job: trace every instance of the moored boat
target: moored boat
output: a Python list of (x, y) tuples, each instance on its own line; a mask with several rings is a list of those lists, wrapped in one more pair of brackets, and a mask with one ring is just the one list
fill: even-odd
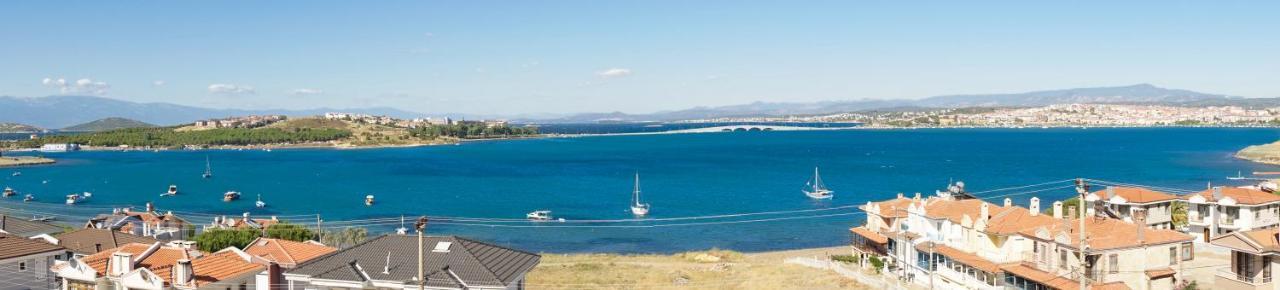
[(368, 206), (372, 206), (374, 203), (374, 196), (372, 195), (366, 195), (365, 200), (365, 205)]
[(224, 195), (223, 200), (226, 202), (237, 200), (240, 198), (240, 192), (234, 191), (227, 191)]
[(69, 205), (72, 205), (77, 203), (80, 199), (80, 195), (78, 194), (71, 194), (66, 196), (66, 200), (65, 203)]
[(827, 188), (820, 178), (818, 167), (815, 167), (814, 172), (814, 176), (812, 180), (806, 182), (806, 187), (801, 191), (807, 196), (814, 199), (829, 199), (833, 197), (834, 191)]
[(267, 204), (263, 201), (262, 201), (260, 193), (259, 195), (258, 193), (257, 200), (254, 205), (258, 208), (264, 208), (266, 205)]
[(16, 176), (20, 176), (23, 174), (20, 172), (15, 171), (10, 175), (16, 177)]
[(15, 195), (16, 195), (16, 191), (13, 189), (9, 187), (5, 187), (3, 191), (3, 197), (9, 197)]
[(207, 179), (212, 177), (213, 175), (211, 170), (211, 166), (208, 155), (207, 157), (206, 155), (206, 169), (204, 173), (202, 174), (202, 178), (203, 178)]
[(646, 203), (642, 203), (640, 198), (641, 190), (640, 192), (639, 176), (637, 172), (635, 176), (635, 181), (632, 200), (631, 205), (631, 211), (634, 215), (641, 216), (647, 215), (650, 209), (650, 205)]
[(23, 201), (26, 202), (34, 201), (35, 199), (34, 195), (28, 194), (26, 196), (25, 194)]

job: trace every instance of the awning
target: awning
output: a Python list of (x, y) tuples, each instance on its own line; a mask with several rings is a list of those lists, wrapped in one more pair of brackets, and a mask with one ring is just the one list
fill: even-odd
[(1152, 279), (1156, 279), (1171, 276), (1172, 276), (1177, 272), (1171, 268), (1166, 267), (1161, 269), (1150, 269), (1145, 271), (1147, 276)]
[(998, 264), (989, 261), (976, 255), (972, 254), (944, 245), (927, 242), (916, 245), (917, 251), (926, 253), (930, 252), (930, 244), (934, 244), (931, 252), (945, 256), (955, 261), (988, 273), (997, 273), (1001, 270)]
[(855, 227), (850, 229), (851, 232), (857, 235), (861, 236), (867, 240), (879, 244), (886, 244), (889, 239), (885, 236), (862, 227)]
[[(1001, 269), (1008, 273), (1033, 281), (1054, 289), (1069, 290), (1079, 289), (1079, 283), (1069, 278), (1055, 275), (1034, 268), (1024, 264), (1014, 264), (1003, 266)], [(1112, 283), (1091, 285), (1090, 289), (1121, 290), (1125, 290), (1130, 289), (1127, 285), (1121, 282), (1114, 282)]]

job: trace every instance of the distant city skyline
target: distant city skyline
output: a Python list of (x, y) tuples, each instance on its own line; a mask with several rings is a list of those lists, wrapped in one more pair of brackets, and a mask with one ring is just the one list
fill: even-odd
[(144, 3), (47, 1), (0, 4), (0, 79), (1, 96), (93, 95), (138, 102), (162, 102), (203, 107), (244, 109), (341, 107), (394, 107), (412, 111), (506, 115), (617, 111), (636, 113), (761, 102), (808, 102), (865, 99), (915, 99), (939, 95), (1000, 93), (1149, 83), (1164, 87), (1249, 97), (1280, 97), (1280, 39), (1271, 36), (1280, 26), (1278, 2), (1081, 2), (1047, 3), (1003, 2), (825, 2), (749, 3), (722, 1), (388, 2), (287, 1), (163, 2)]

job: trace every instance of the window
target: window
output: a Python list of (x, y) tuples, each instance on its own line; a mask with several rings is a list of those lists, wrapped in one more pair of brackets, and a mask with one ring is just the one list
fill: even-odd
[(1064, 250), (1060, 250), (1060, 262), (1059, 260), (1060, 269), (1067, 269), (1067, 252)]
[(27, 265), (26, 262), (20, 262), (18, 266), (20, 272), (21, 271), (25, 271), (27, 267), (25, 266)]
[(1262, 262), (1263, 268), (1262, 267), (1263, 277), (1263, 281), (1268, 281), (1272, 278), (1271, 267), (1271, 256), (1269, 255), (1267, 256), (1263, 256)]
[(1176, 265), (1178, 260), (1177, 255), (1177, 248), (1176, 246), (1174, 247), (1170, 247), (1169, 250), (1169, 265)]
[(1110, 274), (1114, 274), (1119, 272), (1118, 260), (1118, 254), (1111, 254), (1107, 257), (1109, 257), (1109, 272)]
[(1183, 261), (1188, 261), (1192, 260), (1194, 256), (1193, 245), (1192, 243), (1186, 243), (1182, 244), (1183, 255), (1182, 257)]

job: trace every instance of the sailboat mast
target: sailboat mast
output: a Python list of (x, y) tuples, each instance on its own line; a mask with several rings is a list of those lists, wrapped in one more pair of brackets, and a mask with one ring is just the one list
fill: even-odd
[(633, 193), (633, 205), (637, 205), (640, 204), (640, 197), (639, 176), (637, 172), (635, 175), (635, 181)]
[(820, 189), (824, 188), (824, 187), (820, 178), (819, 171), (818, 167), (815, 167), (814, 184), (815, 189)]

